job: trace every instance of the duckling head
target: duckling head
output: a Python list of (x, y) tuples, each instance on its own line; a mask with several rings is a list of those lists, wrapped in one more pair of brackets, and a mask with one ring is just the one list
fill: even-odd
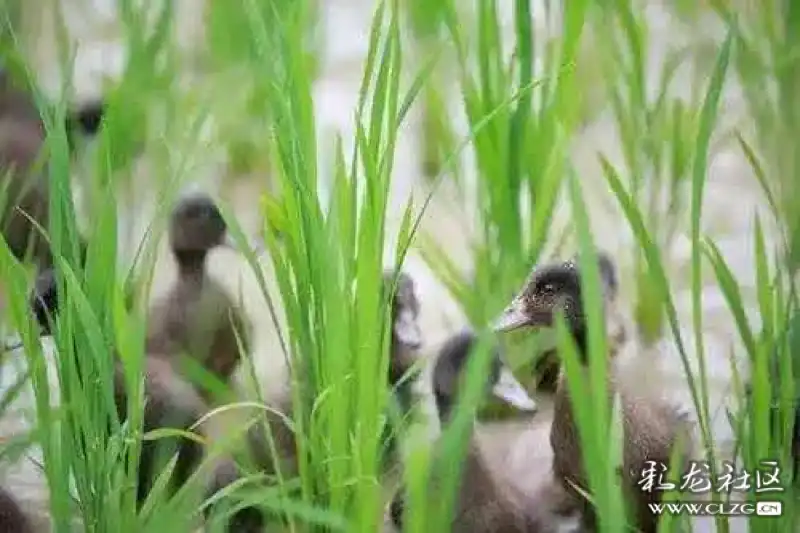
[[(29, 294), (28, 307), (40, 327), (41, 335), (52, 335), (54, 321), (59, 311), (60, 303), (58, 299), (56, 273), (55, 266), (51, 265), (38, 270), (33, 286)], [(88, 242), (80, 235), (78, 239), (79, 251), (79, 259), (82, 265), (86, 263), (88, 251)]]
[[(444, 422), (451, 416), (470, 356), (475, 353), (473, 349), (477, 343), (477, 338), (472, 331), (466, 330), (453, 336), (443, 345), (433, 371), (433, 390), (440, 421)], [(535, 412), (537, 405), (503, 362), (499, 348), (493, 345), (489, 372), (485, 381), (486, 395), (490, 394), (510, 406), (522, 411)]]
[(103, 124), (103, 120), (107, 110), (107, 106), (105, 101), (101, 99), (93, 99), (82, 104), (72, 113), (67, 118), (67, 131), (68, 135), (76, 131), (89, 135), (97, 134)]
[(218, 246), (230, 246), (227, 236), (227, 226), (217, 205), (207, 194), (195, 193), (184, 197), (179, 201), (173, 210), (170, 223), (170, 241), (173, 252), (180, 262), (183, 258), (194, 257), (204, 258), (211, 249)]
[(385, 271), (384, 276), (384, 286), (386, 291), (390, 291), (396, 278), (396, 288), (391, 306), (392, 316), (392, 329), (393, 343), (402, 345), (413, 350), (419, 349), (422, 344), (422, 334), (418, 323), (419, 305), (415, 284), (412, 278), (403, 271), (396, 275), (394, 271)]
[[(580, 269), (577, 259), (567, 261), (547, 264), (535, 268), (519, 292), (494, 323), (493, 328), (495, 332), (508, 332), (528, 328), (549, 328), (554, 326), (557, 314), (562, 312), (570, 330), (578, 343), (579, 348), (583, 348), (586, 329), (586, 318), (582, 301)], [(609, 302), (616, 297), (618, 287), (616, 269), (610, 258), (604, 252), (598, 252), (597, 256), (604, 297)]]
[(421, 348), (423, 340), (420, 326), (418, 322), (419, 310), (419, 302), (414, 281), (409, 275), (403, 272), (396, 273), (388, 269), (384, 273), (383, 280), (384, 294), (389, 292), (395, 287), (391, 305), (392, 335), (390, 369), (390, 382), (397, 383), (416, 361), (416, 353)]

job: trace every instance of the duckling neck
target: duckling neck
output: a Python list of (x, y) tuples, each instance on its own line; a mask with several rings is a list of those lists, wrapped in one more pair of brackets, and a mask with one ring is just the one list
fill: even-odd
[[(578, 360), (584, 366), (589, 365), (588, 344), (588, 336), (586, 326), (581, 326), (573, 328), (572, 335), (576, 345)], [(618, 325), (607, 332), (609, 356), (613, 358), (619, 351), (627, 341), (627, 332), (624, 325)]]
[(195, 251), (175, 250), (173, 251), (178, 267), (180, 278), (184, 280), (192, 280), (201, 281), (205, 275), (205, 260), (207, 255), (207, 251)]

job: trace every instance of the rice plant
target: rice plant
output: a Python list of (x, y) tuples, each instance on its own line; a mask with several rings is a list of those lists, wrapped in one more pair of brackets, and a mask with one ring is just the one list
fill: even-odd
[[(700, 234), (702, 192), (706, 173), (706, 154), (716, 114), (712, 106), (716, 106), (729, 57), (736, 35), (736, 28), (731, 26), (729, 36), (721, 50), (696, 131), (691, 181), (692, 195), (691, 203), (693, 304), (693, 325), (696, 331), (702, 331), (700, 267), (705, 258), (711, 265), (734, 318), (750, 362), (752, 394), (747, 400), (740, 381), (736, 390), (740, 410), (731, 417), (745, 468), (752, 473), (769, 457), (775, 457), (783, 465), (781, 482), (784, 492), (780, 495), (770, 494), (769, 498), (779, 499), (785, 504), (783, 519), (771, 520), (755, 517), (750, 518), (751, 528), (780, 531), (792, 528), (797, 519), (794, 510), (795, 493), (792, 488), (792, 461), (789, 450), (794, 413), (794, 387), (787, 345), (788, 318), (793, 312), (796, 296), (780, 267), (776, 270), (770, 270), (768, 258), (772, 253), (766, 248), (761, 227), (756, 219), (755, 234), (755, 255), (761, 324), (756, 330), (745, 316), (743, 298), (737, 281), (714, 243)], [(667, 321), (680, 351), (698, 415), (704, 452), (714, 472), (717, 464), (716, 449), (709, 427), (708, 391), (702, 340), (696, 342), (693, 355), (699, 362), (699, 376), (694, 376), (689, 363), (689, 353), (682, 341), (668, 282), (655, 238), (646, 229), (645, 216), (636, 206), (633, 196), (625, 191), (616, 172), (610, 164), (606, 163), (606, 177), (633, 228), (650, 268), (655, 274), (655, 287), (659, 294), (658, 300), (664, 303)], [(771, 390), (782, 400), (776, 419), (770, 406)], [(716, 517), (717, 531), (727, 531), (730, 526), (726, 518)], [(771, 358), (781, 370), (770, 379), (768, 375)], [(748, 493), (749, 498), (761, 499), (753, 484)], [(734, 369), (734, 375), (739, 377), (741, 369)]]
[(6, 2), (0, 12), (0, 17), (4, 22), (2, 26), (2, 31), (0, 31), (0, 45), (4, 51), (10, 49), (10, 42), (12, 39), (11, 33), (14, 28), (20, 28), (20, 6), (19, 2)]
[[(405, 90), (400, 83), (403, 56), (400, 38), (397, 2), (382, 4), (376, 10), (356, 117), (356, 147), (351, 157), (340, 152), (335, 167), (331, 206), (322, 205), (317, 194), (318, 178), (315, 126), (311, 102), (311, 75), (307, 63), (294, 52), (302, 47), (307, 14), (301, 4), (275, 2), (263, 17), (250, 9), (251, 29), (258, 56), (257, 64), (269, 81), (263, 93), (274, 128), (271, 140), (276, 156), (282, 203), (267, 214), (280, 216), (282, 233), (276, 236), (274, 220), (266, 222), (265, 233), (288, 323), (287, 354), (296, 377), (293, 389), (294, 424), (297, 437), (301, 500), (334, 512), (339, 521), (328, 525), (343, 530), (374, 531), (382, 521), (382, 505), (379, 476), (379, 453), (386, 394), (383, 384), (387, 369), (386, 303), (380, 296), (384, 263), (385, 217), (397, 132), (423, 81), (420, 77)], [(411, 218), (401, 230), (401, 247), (394, 261), (401, 265), (408, 242)]]
[(750, 5), (737, 8), (721, 3), (716, 8), (721, 18), (737, 28), (735, 71), (743, 93), (749, 125), (742, 124), (737, 133), (743, 151), (754, 164), (754, 169), (774, 210), (779, 213), (787, 245), (786, 263), (792, 271), (796, 271), (798, 258), (797, 177), (798, 162), (795, 151), (786, 144), (798, 130), (797, 78), (798, 54), (797, 28), (800, 23), (800, 12), (794, 3), (787, 1), (769, 3), (768, 9), (752, 9)]
[[(266, 146), (269, 136), (269, 123), (264, 95), (265, 87), (271, 81), (261, 76), (253, 76), (250, 69), (256, 67), (258, 59), (258, 50), (251, 33), (240, 30), (248, 27), (250, 18), (247, 2), (236, 2), (223, 5), (214, 2), (205, 4), (205, 17), (207, 30), (205, 64), (207, 73), (228, 91), (236, 86), (237, 98), (215, 100), (215, 117), (219, 124), (219, 138), (226, 145), (231, 176), (246, 175), (251, 172), (265, 170), (269, 167)], [(314, 55), (307, 45), (301, 51), (309, 61), (314, 61)], [(262, 11), (267, 6), (261, 6)]]
[[(446, 77), (436, 71), (431, 73), (428, 82), (424, 84), (420, 101), (422, 127), (419, 138), (419, 145), (422, 155), (423, 174), (429, 178), (435, 178), (444, 171), (443, 166), (446, 157), (456, 150), (456, 135), (453, 129), (447, 100), (445, 96), (447, 90)], [(405, 4), (412, 37), (419, 53), (423, 55), (441, 54), (446, 42), (443, 36), (444, 31), (443, 8), (441, 4), (417, 0), (406, 0)], [(449, 160), (453, 167), (452, 172), (454, 178), (458, 179), (459, 173), (456, 159)]]
[[(532, 264), (536, 263), (551, 235), (549, 221), (558, 200), (564, 166), (564, 152), (570, 136), (581, 123), (576, 111), (580, 100), (573, 69), (586, 14), (585, 2), (572, 2), (564, 6), (559, 27), (552, 29), (559, 37), (534, 35), (531, 3), (523, 0), (514, 3), (514, 50), (506, 50), (498, 13), (499, 3), (488, 0), (474, 2), (474, 13), (471, 21), (454, 2), (445, 3), (445, 25), (457, 59), (457, 73), (463, 108), (467, 118), (472, 151), (475, 157), (476, 235), (468, 240), (473, 252), (473, 271), (466, 271), (441, 252), (436, 243), (427, 237), (421, 241), (421, 250), (427, 262), (459, 303), (473, 325), (480, 326), (500, 311)], [(511, 354), (515, 366), (529, 362)]]
[[(701, 106), (700, 95), (691, 94), (687, 97), (676, 95), (673, 81), (680, 68), (687, 63), (689, 49), (685, 46), (668, 50), (655, 86), (649, 82), (648, 68), (651, 49), (647, 24), (633, 2), (623, 1), (598, 11), (594, 20), (595, 37), (603, 66), (605, 91), (613, 114), (622, 150), (625, 167), (624, 177), (639, 207), (645, 213), (648, 228), (660, 248), (666, 250), (672, 247), (682, 220), (687, 214), (689, 186), (694, 145), (693, 133), (697, 128)], [(641, 253), (635, 251), (636, 299), (634, 314), (642, 340), (650, 344), (662, 337), (665, 319), (662, 306), (649, 304), (659, 300), (654, 291), (653, 275)]]

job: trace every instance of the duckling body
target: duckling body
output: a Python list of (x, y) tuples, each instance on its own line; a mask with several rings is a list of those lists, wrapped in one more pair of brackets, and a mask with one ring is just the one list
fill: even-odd
[[(254, 507), (245, 507), (232, 515), (227, 524), (227, 531), (234, 533), (260, 533), (264, 530), (265, 520), (261, 510)], [(225, 457), (214, 469), (208, 496), (210, 496), (241, 479), (241, 474), (235, 462)]]
[[(49, 222), (49, 179), (44, 161), (40, 161), (45, 143), (46, 131), (31, 95), (13, 85), (7, 73), (0, 66), (0, 177), (4, 199), (0, 219), (3, 235), (17, 260), (24, 261), (30, 250), (30, 257), (40, 270), (52, 265), (52, 254), (48, 243), (41, 235), (31, 219), (47, 231)], [(90, 134), (97, 132), (101, 124), (103, 104), (95, 102), (81, 108), (67, 119), (68, 141), (76, 128)]]
[[(276, 401), (268, 411), (264, 412), (262, 418), (248, 428), (245, 438), (245, 449), (253, 463), (260, 473), (270, 476), (277, 475), (279, 467), (281, 475), (287, 478), (297, 475), (297, 447), (294, 433), (290, 425), (292, 418), (292, 404), (291, 397), (287, 394)], [(230, 476), (230, 468), (227, 472), (223, 467), (218, 480), (213, 485), (218, 489), (227, 485), (227, 481)], [(275, 455), (271, 454), (274, 445)]]
[[(622, 482), (633, 505), (639, 528), (646, 532), (656, 532), (657, 520), (649, 511), (647, 504), (656, 502), (661, 493), (642, 491), (637, 485), (647, 461), (657, 461), (669, 465), (673, 448), (680, 439), (686, 451), (689, 441), (689, 426), (683, 415), (655, 398), (633, 393), (614, 377), (614, 370), (609, 368), (608, 394), (610, 402), (615, 392), (619, 393), (621, 403), (623, 434), (623, 455)], [(552, 327), (556, 312), (563, 312), (577, 345), (583, 372), (588, 374), (586, 346), (586, 318), (583, 311), (580, 288), (580, 275), (575, 260), (562, 263), (546, 265), (535, 270), (519, 294), (497, 322), (496, 331), (509, 331), (525, 327)], [(589, 486), (583, 463), (580, 439), (572, 407), (569, 387), (563, 372), (558, 381), (554, 403), (554, 417), (550, 438), (554, 456), (553, 473), (562, 481), (566, 490), (583, 502), (583, 497), (570, 483), (575, 484), (586, 492)], [(607, 313), (616, 296), (617, 286), (615, 267), (607, 256), (600, 254), (599, 259)], [(624, 331), (608, 335), (611, 343), (610, 359), (614, 358), (619, 342), (625, 339)], [(584, 502), (584, 524), (590, 529), (594, 529), (594, 513), (590, 503)], [(680, 457), (685, 464), (686, 457), (683, 453)]]
[(455, 533), (555, 533), (559, 531), (567, 516), (575, 510), (575, 502), (556, 481), (548, 463), (532, 459), (536, 463), (532, 468), (540, 476), (544, 478), (532, 492), (521, 491), (492, 468), (485, 451), (476, 440), (471, 439), (464, 462), (453, 524), (451, 531)]
[(0, 533), (33, 533), (34, 530), (31, 522), (20, 506), (7, 490), (0, 488)]
[[(201, 271), (179, 273), (179, 279), (166, 297), (151, 308), (151, 326), (148, 333), (146, 348), (148, 352), (171, 358), (176, 354), (185, 353), (204, 363), (206, 369), (227, 382), (237, 367), (240, 359), (237, 332), (244, 337), (248, 337), (248, 325), (239, 310), (232, 302), (224, 288)], [(245, 338), (241, 342), (248, 343)]]
[[(285, 423), (284, 419), (275, 413), (266, 413), (264, 421), (260, 421), (250, 427), (245, 436), (245, 451), (249, 453), (249, 457), (259, 474), (270, 476), (277, 476), (280, 467), (280, 474), (284, 480), (297, 476), (297, 452), (295, 436), (289, 425)], [(232, 515), (226, 525), (225, 531), (232, 533), (260, 533), (269, 521), (261, 509), (254, 507), (244, 507)], [(236, 463), (231, 458), (225, 458), (214, 468), (207, 492), (207, 497), (210, 497), (233, 483), (242, 479), (243, 475)], [(275, 406), (278, 412), (286, 413), (286, 417), (291, 420), (291, 402), (287, 399), (282, 406)], [(275, 455), (271, 454), (270, 437), (274, 446)]]
[[(144, 396), (143, 429), (144, 433), (160, 428), (166, 428), (190, 431), (192, 425), (196, 422), (208, 411), (208, 407), (192, 386), (178, 375), (167, 360), (152, 356), (144, 358)], [(202, 460), (204, 453), (203, 447), (198, 443), (189, 439), (171, 437), (152, 441), (143, 441), (139, 464), (137, 490), (137, 500), (140, 505), (144, 502), (165, 464), (177, 450), (178, 456), (171, 480), (173, 492), (185, 484)], [(121, 421), (127, 420), (127, 406), (128, 396), (121, 364), (117, 358), (114, 378), (115, 402), (118, 416)]]
[[(659, 502), (660, 495), (657, 491), (649, 492), (640, 490), (637, 485), (649, 460), (669, 466), (672, 451), (680, 435), (684, 440), (689, 438), (688, 425), (678, 412), (655, 401), (651, 398), (629, 394), (612, 379), (608, 384), (610, 405), (613, 391), (619, 391), (624, 439), (622, 445), (623, 473), (623, 486), (634, 499), (639, 526), (643, 532), (656, 532), (657, 518), (649, 511), (648, 504)], [(568, 480), (585, 490), (590, 486), (583, 464), (580, 438), (572, 407), (566, 378), (563, 374), (559, 379), (558, 387), (554, 400), (554, 418), (550, 440), (554, 454), (553, 471), (558, 479)], [(590, 506), (584, 510), (586, 522), (593, 527), (593, 513)], [(578, 499), (584, 498), (568, 482), (563, 486)]]
[(508, 485), (502, 484), (488, 467), (485, 459), (475, 441), (471, 439), (463, 465), (463, 474), (459, 484), (456, 508), (451, 531), (459, 533), (529, 533), (549, 531), (544, 524), (537, 523), (534, 519), (532, 509), (528, 509), (521, 495), (517, 493)]
[[(492, 470), (481, 446), (473, 434), (470, 438), (461, 469), (461, 477), (458, 482), (453, 520), (450, 530), (455, 533), (544, 533), (557, 530), (557, 524), (548, 519), (552, 509), (560, 499), (559, 486), (542, 484), (542, 489), (531, 495), (524, 494), (505, 481), (499, 473)], [(454, 407), (462, 374), (476, 341), (474, 334), (469, 331), (464, 331), (450, 338), (442, 347), (433, 372), (433, 389), (440, 420), (444, 426), (448, 423)], [(531, 411), (536, 410), (536, 405), (527, 395), (521, 385), (513, 379), (495, 351), (486, 385), (487, 390), (520, 409)], [(396, 527), (401, 528), (404, 509), (404, 498), (400, 493), (392, 502), (390, 512)], [(437, 481), (435, 476), (431, 481), (434, 495)], [(542, 475), (550, 474), (549, 465), (545, 465)]]
[[(191, 427), (208, 409), (203, 400), (192, 386), (178, 375), (166, 358), (145, 355), (144, 362), (143, 429), (144, 433), (160, 428), (171, 428), (189, 431)], [(174, 490), (186, 483), (203, 457), (203, 447), (194, 440), (170, 437), (142, 443), (137, 482), (137, 500), (140, 506), (149, 493), (157, 476), (163, 471), (163, 460), (167, 460), (178, 450), (178, 459), (172, 475), (172, 486)], [(53, 269), (47, 269), (37, 277), (30, 303), (32, 311), (45, 335), (51, 334), (59, 304), (57, 296), (56, 279)], [(115, 353), (114, 380), (114, 399), (118, 417), (122, 421), (127, 420), (127, 405), (128, 397), (124, 369)], [(168, 446), (173, 447), (163, 456), (159, 454)]]
[(147, 352), (173, 359), (183, 353), (201, 363), (208, 371), (227, 383), (240, 361), (240, 342), (244, 352), (250, 351), (250, 326), (243, 313), (228, 295), (224, 288), (207, 275), (206, 258), (212, 248), (226, 244), (226, 225), (215, 203), (204, 194), (183, 198), (173, 211), (170, 229), (172, 251), (178, 267), (178, 276), (174, 286), (151, 307), (146, 345)]
[(31, 257), (37, 265), (46, 266), (53, 264), (50, 249), (45, 240), (37, 234), (28, 217), (36, 221), (46, 229), (48, 221), (49, 184), (44, 172), (31, 172), (41, 149), (44, 138), (43, 128), (39, 120), (22, 120), (18, 117), (0, 117), (0, 172), (4, 176), (5, 196), (3, 212), (3, 235), (7, 242), (11, 251), (18, 260), (24, 260), (30, 241)]

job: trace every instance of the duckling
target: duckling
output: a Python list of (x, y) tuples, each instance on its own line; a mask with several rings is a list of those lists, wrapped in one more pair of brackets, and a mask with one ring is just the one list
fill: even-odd
[[(209, 409), (192, 385), (179, 376), (168, 362), (161, 358), (149, 356), (144, 359), (144, 397), (146, 402), (143, 415), (143, 433), (159, 428), (172, 428), (188, 431)], [(168, 460), (177, 450), (178, 458), (172, 474), (171, 489), (173, 493), (186, 484), (204, 457), (203, 446), (191, 439), (177, 438), (169, 438), (143, 442), (139, 462), (137, 489), (137, 503), (143, 504), (158, 476), (163, 470), (164, 460)], [(127, 416), (127, 394), (122, 366), (118, 363), (115, 369), (114, 380), (116, 409), (120, 420), (124, 421)]]
[[(451, 531), (455, 533), (531, 533), (555, 531), (553, 523), (543, 520), (542, 508), (548, 505), (549, 494), (541, 493), (543, 500), (530, 501), (501, 479), (496, 473), (491, 471), (486, 459), (473, 437), (469, 442), (458, 490)], [(459, 387), (468, 361), (476, 342), (474, 332), (464, 331), (450, 338), (442, 347), (433, 370), (433, 389), (438, 415), (443, 426), (449, 423), (456, 405)], [(486, 390), (521, 411), (536, 412), (536, 404), (503, 363), (498, 349), (494, 346), (490, 370), (485, 383)], [(403, 493), (398, 493), (391, 503), (389, 512), (396, 527), (402, 528), (404, 501)]]
[[(25, 260), (28, 255), (41, 271), (53, 264), (51, 248), (30, 219), (47, 231), (49, 223), (49, 181), (46, 166), (37, 164), (45, 142), (45, 127), (31, 95), (13, 84), (7, 72), (0, 67), (0, 171), (1, 189), (5, 195), (0, 220), (3, 235), (11, 251), (19, 261)], [(91, 136), (100, 129), (105, 105), (99, 100), (81, 106), (67, 117), (67, 131), (70, 150), (74, 151), (74, 135), (78, 131)], [(81, 250), (85, 249), (85, 242), (80, 238)]]
[[(40, 126), (40, 130), (44, 135), (44, 125), (34, 99), (28, 90), (20, 86), (7, 70), (0, 66), (0, 117), (36, 123)], [(75, 148), (75, 135), (80, 134), (91, 136), (97, 133), (102, 127), (107, 107), (106, 103), (101, 97), (82, 102), (73, 110), (68, 110), (65, 122), (68, 145), (71, 150)]]
[(251, 329), (241, 310), (234, 303), (223, 288), (206, 274), (206, 256), (216, 246), (233, 246), (227, 238), (227, 226), (218, 208), (210, 197), (201, 193), (183, 198), (174, 208), (171, 219), (169, 237), (173, 255), (178, 267), (178, 278), (171, 290), (151, 307), (146, 347), (147, 353), (164, 354), (170, 357), (185, 354), (201, 362), (208, 371), (227, 383), (240, 360), (239, 340), (244, 351), (249, 352)]
[[(393, 270), (385, 270), (383, 276), (383, 290), (385, 296), (394, 291), (390, 307), (391, 311), (391, 336), (388, 383), (392, 391), (390, 408), (396, 407), (396, 415), (401, 418), (409, 414), (413, 407), (413, 386), (420, 373), (414, 367), (419, 358), (419, 350), (422, 345), (422, 335), (418, 320), (420, 305), (413, 279), (403, 271), (397, 273)], [(393, 423), (396, 419), (391, 418), (383, 438), (385, 457), (389, 460), (396, 457), (397, 449), (396, 433), (399, 429)]]
[[(261, 510), (255, 507), (244, 507), (234, 513), (229, 517), (224, 530), (231, 533), (262, 533), (266, 523), (265, 517)], [(206, 497), (210, 498), (219, 491), (242, 479), (242, 475), (237, 464), (232, 459), (225, 457), (214, 469), (211, 482)], [(211, 510), (217, 508), (219, 504), (206, 509), (206, 521), (210, 518)]]
[[(297, 452), (294, 433), (275, 413), (267, 413), (266, 419), (279, 461), (280, 471), (284, 478), (290, 478), (297, 473)], [(271, 447), (263, 424), (257, 423), (249, 428), (245, 437), (245, 449), (250, 455), (253, 465), (266, 475), (272, 475), (278, 473), (274, 458), (270, 452)], [(225, 525), (225, 531), (232, 533), (257, 533), (263, 530), (268, 520), (261, 509), (253, 506), (243, 508), (232, 514)], [(225, 458), (214, 468), (205, 498), (211, 497), (227, 487), (243, 478), (239, 466), (231, 459)], [(288, 397), (282, 406), (276, 409), (291, 419), (291, 401)], [(214, 506), (206, 509), (206, 519), (213, 510)]]
[[(391, 349), (389, 365), (389, 384), (395, 386), (399, 384), (414, 365), (418, 358), (418, 351), (422, 345), (422, 335), (418, 321), (420, 306), (414, 281), (409, 275), (404, 272), (397, 273), (393, 270), (385, 270), (383, 276), (383, 289), (385, 294), (390, 292), (396, 279), (396, 287), (391, 304), (392, 322), (391, 335)], [(407, 389), (397, 393), (407, 395)], [(403, 406), (409, 407), (404, 401)], [(409, 400), (405, 395), (404, 400)]]
[[(204, 414), (208, 411), (208, 407), (193, 387), (179, 376), (165, 358), (146, 355), (144, 361), (144, 392), (143, 433), (160, 428), (175, 428), (186, 431)], [(177, 446), (178, 459), (172, 474), (172, 487), (173, 491), (186, 483), (201, 461), (204, 453), (202, 445), (190, 439), (167, 438), (143, 442), (140, 456), (137, 486), (137, 502), (143, 504), (163, 466), (160, 460), (170, 458), (174, 451), (168, 449)], [(37, 321), (43, 335), (52, 335), (59, 306), (55, 273), (51, 268), (44, 271), (37, 277), (30, 299), (31, 310)], [(124, 371), (121, 361), (115, 354), (114, 385), (114, 397), (118, 417), (123, 422), (127, 417), (127, 393)], [(169, 455), (160, 455), (166, 450)]]
[[(682, 414), (650, 398), (632, 394), (609, 371), (609, 399), (615, 391), (620, 393), (623, 424), (623, 484), (634, 501), (639, 528), (647, 533), (656, 531), (657, 518), (650, 513), (647, 504), (656, 502), (660, 493), (640, 491), (637, 483), (647, 461), (656, 461), (669, 464), (672, 450), (680, 434), (688, 444), (689, 430), (687, 422)], [(548, 264), (535, 269), (518, 294), (496, 322), (494, 328), (496, 332), (508, 332), (526, 327), (537, 328), (553, 326), (556, 313), (563, 312), (576, 344), (582, 365), (587, 365), (587, 322), (581, 298), (581, 282), (577, 260), (563, 262)], [(588, 491), (588, 483), (582, 463), (579, 435), (573, 415), (566, 377), (562, 371), (558, 384), (554, 404), (554, 418), (550, 438), (554, 455), (553, 470), (566, 489), (584, 502), (583, 522), (589, 529), (594, 529), (595, 514), (590, 504), (572, 487), (571, 482)], [(607, 320), (617, 294), (616, 268), (606, 253), (598, 252), (599, 268), (603, 284)], [(619, 339), (612, 339), (610, 358), (615, 356)]]
[(0, 488), (0, 533), (33, 533), (34, 529), (28, 517), (17, 502), (6, 489)]
[[(436, 361), (433, 372), (433, 394), (439, 418), (444, 423), (449, 421), (458, 396), (459, 381), (477, 342), (476, 334), (470, 330), (463, 330), (446, 341), (442, 347)], [(535, 403), (525, 391), (502, 360), (502, 356), (498, 347), (494, 345), (490, 373), (487, 380), (487, 388), (491, 386), (491, 394), (515, 408), (530, 412), (535, 412), (537, 408)]]
[[(385, 295), (395, 288), (390, 308), (392, 319), (389, 369), (387, 378), (388, 386), (392, 388), (402, 416), (412, 408), (411, 380), (405, 377), (417, 361), (418, 351), (422, 344), (422, 336), (418, 321), (419, 303), (413, 279), (407, 273), (385, 270), (383, 276), (383, 290)], [(284, 474), (296, 472), (296, 447), (294, 435), (289, 427), (274, 414), (270, 412), (267, 416), (276, 451), (282, 457), (281, 470)], [(275, 470), (268, 441), (262, 427), (255, 425), (247, 433), (247, 447), (255, 464), (265, 473), (272, 474)], [(234, 515), (228, 526), (230, 531), (259, 531), (264, 522), (260, 512), (252, 508), (246, 508)], [(225, 460), (215, 471), (209, 493), (209, 497), (241, 477), (235, 464)], [(396, 456), (396, 442), (393, 428), (387, 428), (388, 435), (384, 436), (386, 461)], [(292, 410), (291, 399), (288, 395), (279, 402), (277, 410), (290, 418)]]

